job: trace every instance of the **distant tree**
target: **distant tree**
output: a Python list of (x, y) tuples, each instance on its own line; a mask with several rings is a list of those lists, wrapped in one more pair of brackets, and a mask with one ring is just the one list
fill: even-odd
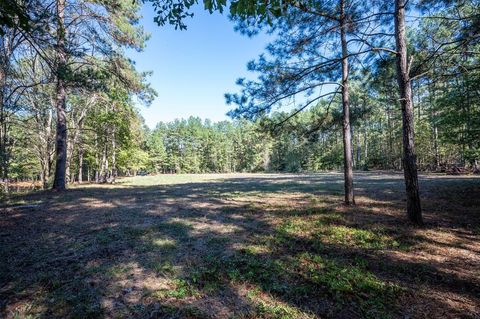
[(0, 178), (6, 182), (9, 176), (9, 161), (11, 154), (11, 140), (9, 130), (13, 116), (18, 109), (18, 93), (22, 92), (23, 83), (17, 81), (17, 71), (14, 63), (16, 58), (18, 48), (20, 47), (25, 39), (17, 29), (10, 28), (6, 29), (4, 28), (0, 37)]

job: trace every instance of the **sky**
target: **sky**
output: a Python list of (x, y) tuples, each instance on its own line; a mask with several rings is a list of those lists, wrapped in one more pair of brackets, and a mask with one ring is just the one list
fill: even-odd
[(193, 9), (194, 17), (186, 20), (187, 30), (176, 30), (171, 26), (160, 27), (153, 22), (154, 14), (153, 9), (146, 5), (142, 9), (143, 18), (141, 22), (146, 32), (150, 33), (151, 37), (147, 43), (145, 50), (141, 52), (130, 51), (126, 54), (136, 62), (137, 71), (153, 71), (153, 75), (149, 77), (149, 82), (159, 95), (149, 107), (138, 105), (147, 125), (153, 129), (158, 122), (172, 121), (177, 118), (186, 118), (194, 116), (215, 121), (229, 119), (225, 114), (234, 106), (226, 106), (224, 94), (238, 92), (239, 87), (234, 84), (237, 78), (249, 75), (246, 69), (247, 62), (257, 57), (267, 45), (268, 39), (267, 35), (260, 35), (253, 38), (249, 38), (234, 31), (234, 25), (225, 14), (216, 13), (210, 14), (199, 5)]

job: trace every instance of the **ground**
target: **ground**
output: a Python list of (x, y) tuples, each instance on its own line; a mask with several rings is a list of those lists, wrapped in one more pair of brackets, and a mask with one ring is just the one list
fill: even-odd
[(127, 178), (115, 185), (90, 185), (76, 186), (64, 193), (43, 192), (11, 197), (0, 210), (0, 318), (353, 318), (479, 318), (480, 312), (480, 177), (425, 175), (420, 178), (421, 192), (426, 228), (416, 229), (406, 221), (403, 176), (396, 173), (366, 172), (356, 174), (356, 207), (347, 207), (342, 204), (342, 174), (336, 173), (299, 175), (277, 174), (173, 175)]

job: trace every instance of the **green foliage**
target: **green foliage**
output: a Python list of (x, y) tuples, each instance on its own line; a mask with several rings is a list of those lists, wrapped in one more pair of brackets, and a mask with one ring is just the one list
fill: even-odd
[(388, 311), (385, 301), (392, 300), (401, 290), (399, 286), (384, 282), (360, 265), (343, 265), (333, 260), (326, 259), (319, 255), (305, 253), (300, 256), (301, 262), (307, 265), (309, 279), (316, 283), (326, 287), (331, 294), (339, 300), (344, 300), (350, 298), (357, 299), (365, 316), (372, 318), (383, 317)]
[(144, 2), (148, 2), (152, 4), (156, 14), (154, 21), (161, 26), (168, 24), (172, 25), (177, 29), (183, 30), (187, 28), (184, 22), (185, 18), (194, 16), (190, 11), (193, 5), (203, 2), (203, 7), (211, 13), (215, 11), (223, 12), (225, 7), (229, 6), (229, 11), (231, 15), (246, 19), (253, 17), (257, 19), (259, 23), (267, 22), (271, 22), (274, 17), (280, 17), (289, 5), (297, 4), (297, 2), (289, 0), (284, 1), (280, 0), (268, 1), (268, 2), (256, 0), (237, 0), (229, 2), (225, 0), (205, 0), (201, 1), (195, 0), (144, 0)]
[(254, 124), (243, 121), (233, 123), (227, 122), (212, 123), (208, 120), (203, 122), (198, 118), (191, 117), (187, 120), (179, 120), (169, 123), (159, 123), (155, 129), (148, 135), (146, 144), (150, 159), (149, 171), (156, 173), (214, 173), (227, 172), (258, 171), (267, 169), (269, 139), (268, 135), (257, 131)]
[(0, 4), (0, 36), (4, 36), (6, 28), (12, 28), (17, 27), (23, 30), (28, 31), (30, 28), (30, 22), (31, 18), (29, 15), (27, 7), (20, 2), (15, 0), (3, 0)]

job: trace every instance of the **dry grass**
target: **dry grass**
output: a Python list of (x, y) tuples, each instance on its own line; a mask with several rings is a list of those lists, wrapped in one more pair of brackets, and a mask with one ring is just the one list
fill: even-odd
[(480, 316), (480, 179), (473, 177), (428, 175), (421, 178), (422, 196), (427, 228), (415, 229), (405, 221), (402, 175), (374, 172), (356, 174), (357, 207), (342, 206), (342, 175), (337, 173), (301, 175), (279, 174), (175, 175), (126, 179), (117, 185), (93, 185), (77, 186), (65, 193), (36, 193), (11, 197), (9, 203), (37, 203), (35, 208), (0, 208), (0, 317), (13, 318), (315, 318), (380, 318), (475, 318)]

